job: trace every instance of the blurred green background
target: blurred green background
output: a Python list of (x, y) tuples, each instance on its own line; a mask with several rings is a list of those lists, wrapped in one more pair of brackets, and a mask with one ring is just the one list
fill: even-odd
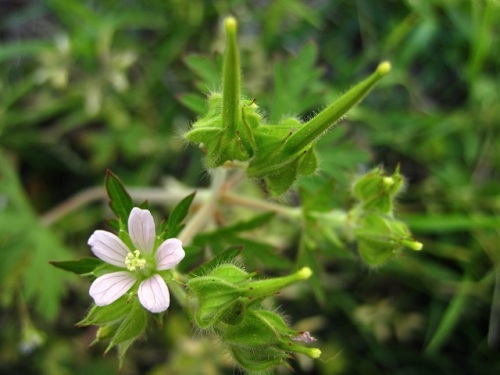
[[(227, 14), (238, 17), (243, 78), (246, 94), (267, 112), (270, 123), (286, 115), (310, 116), (367, 74), (382, 60), (392, 61), (393, 71), (320, 145), (322, 176), (334, 182), (333, 207), (349, 208), (349, 184), (355, 174), (381, 163), (391, 172), (399, 162), (409, 186), (398, 202), (400, 215), (424, 247), (421, 253), (409, 253), (379, 269), (371, 270), (355, 260), (324, 249), (317, 252), (325, 271), (321, 277), (325, 300), (317, 301), (309, 290), (278, 301), (296, 324), (312, 327), (324, 359), (313, 362), (301, 358), (291, 363), (298, 374), (500, 374), (500, 141), (500, 2), (496, 0), (262, 0), (256, 1), (106, 0), (0, 0), (0, 374), (116, 374), (118, 361), (112, 352), (103, 358), (104, 345), (88, 348), (96, 332), (75, 326), (89, 307), (88, 282), (51, 267), (48, 261), (73, 259), (90, 255), (86, 241), (107, 215), (101, 189), (106, 169), (111, 168), (129, 186), (159, 186), (168, 174), (193, 187), (208, 184), (200, 150), (182, 143), (180, 135), (204, 108), (204, 95), (220, 86), (220, 57), (224, 44), (221, 22)], [(172, 305), (164, 329), (131, 348), (122, 374), (229, 374), (237, 371), (213, 341), (194, 331), (180, 310)], [(55, 208), (77, 194), (74, 208), (62, 216)], [(293, 260), (296, 249), (285, 249)]]

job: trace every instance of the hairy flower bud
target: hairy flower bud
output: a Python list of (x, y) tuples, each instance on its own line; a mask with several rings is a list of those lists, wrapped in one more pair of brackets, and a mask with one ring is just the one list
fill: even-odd
[(226, 345), (235, 360), (242, 368), (252, 371), (262, 371), (280, 364), (285, 364), (291, 352), (303, 353), (313, 358), (319, 357), (320, 353), (319, 349), (304, 347), (300, 342), (308, 343), (314, 340), (296, 340), (303, 334), (290, 328), (278, 313), (264, 309), (259, 303), (265, 298), (275, 294), (284, 288), (296, 282), (308, 279), (312, 273), (311, 269), (305, 267), (290, 275), (286, 276), (261, 280), (252, 280), (253, 274), (249, 274), (243, 270), (232, 264), (224, 264), (219, 266), (205, 276), (194, 277), (189, 280), (188, 287), (197, 304), (195, 316), (195, 320), (200, 328), (209, 328), (218, 335), (222, 343)]
[(209, 275), (191, 278), (187, 285), (197, 299), (198, 306), (195, 318), (200, 328), (208, 328), (220, 322), (231, 324), (236, 324), (240, 322), (246, 308), (267, 297), (274, 295), (287, 286), (310, 277), (312, 271), (306, 267), (289, 276), (252, 281), (252, 275), (232, 264), (224, 264), (214, 269)]
[(198, 308), (195, 316), (196, 322), (200, 328), (208, 328), (222, 321), (227, 323), (234, 324), (240, 321), (242, 317), (241, 310), (245, 308), (240, 301), (241, 293), (241, 287), (246, 284), (251, 276), (241, 269), (231, 264), (224, 264), (215, 269), (209, 274), (205, 276), (197, 277), (192, 278), (188, 283), (188, 287), (196, 297), (198, 301)]
[(295, 352), (304, 354), (312, 358), (318, 358), (322, 352), (316, 348), (311, 348), (298, 344), (296, 339), (301, 333), (294, 330), (289, 327), (278, 313), (258, 308), (248, 310), (240, 324), (236, 325), (223, 325), (218, 327), (221, 338), (224, 343), (229, 346), (230, 351), (241, 366), (249, 370), (264, 370), (280, 364), (286, 364), (285, 360), (289, 358), (291, 352)]
[(414, 240), (410, 232), (405, 223), (387, 216), (384, 216), (377, 213), (368, 213), (362, 218), (360, 226), (354, 230), (354, 235), (358, 243), (359, 252), (362, 258), (368, 265), (373, 266), (381, 265), (390, 259), (404, 247), (408, 247), (413, 250), (417, 251), (422, 249), (422, 244)]
[(399, 168), (396, 169), (392, 176), (388, 176), (380, 166), (359, 178), (354, 184), (353, 188), (355, 196), (360, 201), (362, 209), (377, 211), (386, 214), (391, 213), (393, 209), (393, 200), (403, 186), (404, 182), (403, 178), (399, 172)]

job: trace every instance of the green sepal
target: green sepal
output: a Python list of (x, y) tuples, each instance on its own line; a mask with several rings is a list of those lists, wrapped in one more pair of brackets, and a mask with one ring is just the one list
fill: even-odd
[(95, 340), (89, 345), (91, 346), (97, 343), (102, 341), (111, 339), (116, 333), (116, 332), (119, 327), (119, 323), (113, 323), (115, 324), (110, 324), (104, 325), (99, 327), (96, 333), (96, 337)]
[(104, 353), (106, 353), (115, 346), (130, 340), (134, 340), (142, 336), (146, 330), (148, 317), (146, 311), (139, 302), (138, 300), (132, 300), (130, 303), (130, 307), (128, 313), (122, 321), (119, 326)]
[(283, 350), (273, 346), (260, 348), (259, 351), (251, 347), (243, 347), (234, 345), (229, 347), (229, 351), (238, 364), (243, 368), (249, 371), (264, 371), (279, 365), (282, 364), (286, 364), (286, 360), (291, 357)]
[(49, 263), (56, 267), (66, 271), (72, 272), (79, 275), (87, 274), (93, 272), (95, 268), (105, 263), (97, 258), (86, 257), (75, 261), (50, 261)]
[(224, 310), (224, 314), (220, 316), (220, 322), (225, 324), (228, 326), (234, 326), (238, 325), (239, 326), (242, 320), (246, 315), (246, 305), (243, 300), (240, 298), (230, 302)]
[(393, 201), (395, 197), (400, 191), (404, 184), (403, 176), (399, 173), (399, 169), (398, 167), (391, 177), (386, 174), (380, 166), (362, 176), (354, 183), (353, 188), (356, 198), (360, 200), (361, 206), (364, 210), (372, 210), (387, 214), (391, 213), (393, 209)]
[(255, 130), (255, 137), (257, 152), (250, 162), (246, 171), (248, 176), (262, 178), (269, 175), (276, 175), (281, 173), (280, 171), (294, 161), (300, 155), (284, 153), (284, 148), (286, 140), (297, 129), (301, 126), (300, 122), (294, 118), (289, 118), (279, 125), (262, 125)]
[(121, 374), (121, 370), (123, 367), (124, 361), (126, 353), (135, 340), (136, 339), (131, 339), (118, 344), (119, 369)]
[(294, 160), (265, 177), (267, 189), (274, 195), (280, 195), (286, 192), (296, 180), (299, 175), (309, 175), (315, 173), (318, 165), (317, 157), (314, 148), (311, 148), (303, 151), (301, 155), (297, 156)]
[(309, 175), (316, 172), (318, 165), (317, 155), (314, 146), (310, 146), (296, 153), (288, 153), (285, 149), (285, 144), (290, 135), (302, 126), (298, 120), (294, 118), (288, 118), (281, 125), (273, 126), (272, 125), (262, 126), (256, 129), (256, 141), (258, 153), (251, 160), (247, 169), (247, 174), (251, 177), (264, 178), (268, 190), (274, 195), (280, 195), (287, 191), (295, 181), (299, 175)]
[(237, 325), (225, 326), (222, 330), (221, 335), (225, 343), (229, 345), (246, 346), (250, 346), (254, 347), (263, 346), (278, 345), (281, 340), (283, 335), (294, 334), (296, 331), (289, 329), (280, 316), (273, 312), (265, 310), (259, 310), (253, 309), (247, 311), (241, 322)]
[(241, 311), (239, 298), (241, 293), (240, 289), (240, 285), (246, 282), (251, 275), (231, 264), (223, 264), (206, 276), (194, 277), (188, 281), (188, 289), (193, 292), (198, 300), (198, 308), (195, 317), (197, 323), (200, 328), (209, 328), (221, 321), (230, 322), (239, 320), (233, 316)]
[(410, 232), (405, 223), (392, 218), (375, 213), (368, 213), (362, 218), (360, 227), (354, 230), (354, 235), (358, 244), (358, 249), (362, 259), (370, 266), (378, 266), (388, 261), (401, 250), (403, 246), (411, 246), (413, 244), (420, 244), (413, 240)]
[(317, 171), (318, 165), (318, 160), (317, 153), (314, 146), (303, 151), (299, 166), (298, 174), (307, 176), (313, 174)]
[(282, 337), (289, 336), (293, 336), (297, 334), (297, 332), (289, 327), (282, 317), (277, 313), (272, 311), (266, 310), (255, 310), (255, 312), (259, 317), (262, 320), (267, 322), (267, 324), (271, 325), (276, 332)]
[(209, 97), (209, 109), (207, 113), (204, 117), (200, 118), (192, 125), (192, 129), (186, 133), (184, 137), (190, 142), (201, 144), (206, 153), (206, 161), (207, 167), (212, 168), (218, 167), (228, 161), (236, 160), (241, 161), (246, 161), (252, 156), (255, 145), (253, 130), (260, 123), (261, 118), (258, 112), (258, 106), (252, 101), (244, 100), (239, 110), (242, 114), (237, 118), (237, 123), (233, 128), (224, 123), (222, 103), (223, 98), (221, 94), (217, 93), (212, 93)]
[(131, 307), (126, 297), (122, 297), (116, 301), (111, 304), (104, 306), (97, 306), (95, 305), (91, 308), (86, 317), (76, 324), (79, 326), (100, 325), (104, 325), (117, 322), (124, 319), (127, 315)]
[(119, 178), (114, 173), (109, 170), (106, 171), (105, 184), (107, 193), (110, 200), (109, 205), (112, 210), (122, 222), (126, 228), (129, 215), (133, 207), (133, 203), (132, 199), (126, 190), (123, 184)]

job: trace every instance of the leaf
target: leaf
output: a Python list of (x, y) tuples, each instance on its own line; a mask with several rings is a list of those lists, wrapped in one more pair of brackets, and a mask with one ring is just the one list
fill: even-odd
[(301, 200), (305, 211), (314, 211), (325, 212), (333, 209), (336, 205), (332, 204), (335, 193), (336, 181), (330, 177), (315, 176), (311, 178), (303, 178), (299, 180), (299, 191)]
[(242, 250), (242, 246), (234, 246), (227, 249), (210, 260), (197, 268), (191, 273), (195, 276), (198, 275), (204, 275), (217, 266), (221, 264), (228, 263), (232, 262), (233, 259), (240, 254)]
[(467, 304), (470, 300), (467, 285), (470, 281), (468, 276), (464, 276), (461, 282), (460, 288), (458, 290), (447, 307), (438, 326), (435, 330), (433, 335), (424, 351), (425, 354), (433, 356), (438, 354), (443, 346), (449, 341), (454, 330), (456, 330), (461, 318), (465, 315), (465, 311), (468, 307)]
[(20, 42), (7, 44), (3, 44), (0, 53), (0, 61), (2, 61), (14, 58), (18, 59), (23, 56), (35, 55), (39, 55), (43, 52), (45, 52), (51, 48), (50, 42), (43, 40), (27, 40)]
[(189, 273), (195, 266), (200, 264), (200, 259), (203, 259), (203, 248), (199, 246), (184, 245), (183, 243), (183, 248), (185, 252), (185, 256), (180, 264), (177, 265), (176, 268), (180, 273)]
[(450, 233), (475, 229), (494, 229), (500, 227), (500, 221), (498, 217), (478, 214), (471, 215), (457, 214), (438, 215), (413, 215), (405, 217), (405, 220), (414, 232), (425, 233)]
[(200, 77), (202, 81), (197, 83), (197, 87), (204, 93), (210, 92), (219, 86), (221, 82), (221, 65), (222, 59), (219, 58), (215, 60), (202, 56), (198, 55), (189, 55), (185, 60), (186, 65), (199, 77)]
[(255, 216), (249, 220), (245, 221), (241, 221), (234, 224), (230, 226), (224, 227), (211, 232), (202, 234), (197, 236), (197, 238), (202, 239), (206, 239), (212, 237), (217, 237), (224, 236), (241, 232), (253, 230), (263, 226), (269, 222), (276, 214), (271, 212)]
[(171, 212), (168, 218), (167, 226), (168, 236), (171, 238), (176, 236), (182, 229), (181, 224), (186, 217), (189, 211), (189, 209), (195, 196), (196, 192), (193, 192), (178, 203)]
[(198, 95), (192, 93), (188, 93), (179, 96), (178, 98), (181, 103), (192, 111), (199, 115), (202, 115), (206, 113), (208, 109), (208, 106), (206, 102), (206, 99)]
[(103, 264), (103, 263), (100, 259), (87, 257), (88, 258), (84, 258), (74, 261), (50, 261), (49, 263), (58, 268), (80, 275), (92, 272), (95, 268)]
[(314, 108), (325, 104), (324, 99), (325, 84), (321, 81), (322, 69), (317, 67), (316, 63), (318, 52), (317, 44), (312, 43), (307, 43), (296, 56), (292, 56), (286, 61), (276, 61), (274, 65), (274, 90), (268, 97), (270, 111), (268, 120), (272, 123), (276, 123), (280, 121), (284, 115), (289, 114), (292, 107), (294, 114), (302, 114)]
[(274, 246), (265, 243), (244, 238), (232, 238), (227, 241), (243, 246), (246, 264), (257, 266), (256, 261), (258, 261), (268, 269), (286, 269), (292, 266), (291, 262), (286, 258), (277, 252)]
[[(15, 171), (4, 154), (0, 152), (0, 200), (4, 199), (0, 209), (0, 250), (2, 250), (2, 263), (0, 267), (2, 284), (0, 286), (0, 293), (4, 296), (11, 296), (22, 291), (29, 306), (43, 317), (50, 321), (56, 318), (60, 303), (60, 299), (65, 290), (65, 283), (67, 276), (64, 272), (56, 270), (48, 264), (53, 259), (67, 259), (71, 257), (71, 251), (65, 247), (59, 237), (47, 227), (41, 224), (30, 204), (22, 188)], [(6, 298), (7, 308), (16, 299)], [(13, 285), (19, 285), (22, 289), (13, 289)]]
[(133, 203), (132, 199), (126, 190), (122, 182), (114, 173), (107, 169), (105, 183), (107, 193), (110, 200), (109, 205), (112, 210), (123, 223), (126, 227), (129, 215), (133, 207)]

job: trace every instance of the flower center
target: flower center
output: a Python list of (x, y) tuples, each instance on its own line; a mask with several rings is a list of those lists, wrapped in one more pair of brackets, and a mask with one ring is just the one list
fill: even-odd
[(141, 257), (141, 252), (138, 250), (136, 250), (132, 253), (130, 253), (126, 256), (125, 261), (126, 266), (129, 271), (135, 271), (137, 268), (144, 269), (146, 264), (146, 260), (145, 259)]

